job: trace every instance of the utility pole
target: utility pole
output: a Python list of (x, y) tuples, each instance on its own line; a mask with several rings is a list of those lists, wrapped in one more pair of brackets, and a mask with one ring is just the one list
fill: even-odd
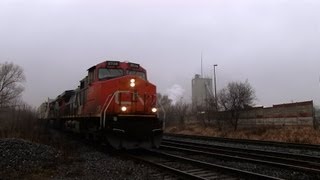
[(217, 90), (216, 85), (216, 75), (215, 70), (216, 66), (219, 66), (216, 64), (213, 65), (214, 69), (214, 94), (216, 106), (217, 109), (217, 95), (216, 88)]

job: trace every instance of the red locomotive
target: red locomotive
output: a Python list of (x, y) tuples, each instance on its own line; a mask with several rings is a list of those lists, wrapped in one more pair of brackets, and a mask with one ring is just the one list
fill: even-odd
[(60, 128), (83, 134), (87, 136), (103, 140), (118, 149), (123, 148), (129, 149), (139, 147), (159, 147), (162, 136), (162, 124), (157, 116), (157, 111), (156, 86), (149, 82), (148, 83), (146, 70), (138, 64), (129, 62), (107, 61), (96, 65), (88, 69), (88, 75), (84, 79), (80, 81), (80, 86), (74, 90), (68, 90), (61, 94), (54, 100), (44, 103), (40, 108), (40, 118), (48, 119), (51, 123)]

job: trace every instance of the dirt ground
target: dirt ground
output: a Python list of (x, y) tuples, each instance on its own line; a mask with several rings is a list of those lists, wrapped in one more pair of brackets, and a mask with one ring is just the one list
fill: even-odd
[(211, 125), (206, 127), (202, 125), (193, 123), (189, 123), (184, 126), (184, 128), (179, 127), (175, 126), (167, 127), (165, 130), (166, 133), (173, 133), (182, 134), (197, 135), (206, 136), (221, 137), (234, 138), (245, 139), (260, 140), (271, 141), (288, 142), (295, 143), (316, 144), (320, 144), (320, 130), (316, 130), (312, 127), (264, 127), (245, 129), (240, 129), (236, 131), (232, 129), (225, 129), (219, 130)]

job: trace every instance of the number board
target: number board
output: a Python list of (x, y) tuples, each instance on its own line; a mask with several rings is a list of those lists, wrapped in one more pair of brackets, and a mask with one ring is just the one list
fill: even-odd
[(107, 62), (107, 66), (119, 66), (120, 62), (118, 61), (107, 61), (106, 64)]
[(136, 69), (140, 68), (140, 65), (138, 64), (132, 63), (128, 63), (129, 67), (132, 68), (136, 68)]

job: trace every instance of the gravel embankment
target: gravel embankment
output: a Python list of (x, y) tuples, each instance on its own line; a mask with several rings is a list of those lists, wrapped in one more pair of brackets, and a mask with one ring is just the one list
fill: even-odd
[(146, 179), (154, 179), (152, 174), (158, 173), (142, 164), (138, 164), (132, 161), (124, 160), (114, 157), (105, 153), (99, 152), (94, 150), (89, 147), (81, 147), (78, 150), (79, 156), (73, 157), (74, 158), (72, 162), (68, 164), (64, 164), (58, 167), (58, 171), (59, 173), (55, 175), (54, 179), (108, 179), (137, 179), (141, 180)]
[(127, 160), (123, 160), (103, 152), (99, 152), (92, 147), (86, 145), (79, 142), (67, 142), (70, 143), (66, 149), (60, 147), (60, 151), (50, 146), (30, 142), (25, 140), (17, 139), (0, 139), (0, 179), (96, 179), (157, 179), (152, 176), (158, 173), (158, 172), (150, 167)]
[(49, 146), (40, 144), (33, 143), (20, 139), (0, 139), (0, 179), (6, 179), (17, 178), (22, 176), (26, 176), (42, 169), (46, 169), (51, 167), (55, 165), (61, 154), (55, 149)]

